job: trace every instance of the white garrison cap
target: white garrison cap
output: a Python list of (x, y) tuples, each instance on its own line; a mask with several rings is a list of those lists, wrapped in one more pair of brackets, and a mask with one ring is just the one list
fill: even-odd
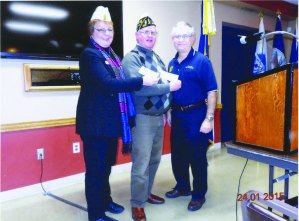
[(111, 18), (109, 11), (107, 7), (99, 6), (98, 6), (94, 12), (90, 20), (98, 19), (98, 20), (111, 22), (112, 21)]

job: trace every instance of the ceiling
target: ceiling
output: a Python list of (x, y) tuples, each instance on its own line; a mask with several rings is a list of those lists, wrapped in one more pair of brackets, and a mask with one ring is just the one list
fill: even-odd
[(298, 0), (285, 0), (283, 1), (288, 2), (295, 5), (298, 5)]
[(298, 15), (298, 1), (296, 0), (262, 0), (264, 1), (258, 0), (241, 0), (239, 1), (245, 4), (243, 5), (248, 7), (253, 6), (254, 9), (255, 8), (261, 10), (262, 12), (266, 12), (271, 13), (269, 12), (275, 13), (278, 11), (280, 11), (282, 15), (288, 19), (295, 19)]

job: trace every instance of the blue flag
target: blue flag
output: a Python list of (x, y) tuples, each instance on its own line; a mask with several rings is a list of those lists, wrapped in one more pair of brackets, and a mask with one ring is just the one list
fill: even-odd
[[(292, 46), (290, 58), (289, 63), (298, 63), (298, 42), (294, 36), (292, 43)], [(294, 33), (296, 36), (296, 31)]]
[[(201, 31), (200, 40), (199, 44), (198, 51), (208, 57), (209, 57), (209, 53), (210, 37), (216, 34), (216, 30), (215, 19), (214, 11), (213, 0), (202, 0), (201, 9)], [(208, 134), (210, 144), (209, 149), (214, 143), (214, 130)]]
[(201, 9), (201, 32), (199, 44), (198, 49), (199, 52), (207, 56), (208, 58), (209, 56), (209, 52), (208, 39), (208, 35), (204, 34), (203, 33), (203, 4), (204, 4), (202, 0)]
[[(285, 53), (283, 38), (283, 34), (277, 34), (274, 36), (272, 53), (271, 62), (271, 69), (281, 66), (286, 64)], [(278, 15), (277, 18), (276, 22), (276, 26), (275, 31), (282, 31), (282, 28), (280, 15)]]
[(208, 57), (209, 57), (209, 52), (210, 38), (211, 36), (216, 34), (216, 29), (214, 11), (213, 0), (202, 0), (201, 9), (201, 33), (198, 51)]
[[(267, 71), (267, 49), (266, 38), (260, 39), (257, 43), (255, 54), (255, 59), (254, 64), (253, 75), (256, 75), (263, 72)], [(264, 25), (263, 18), (264, 17), (260, 16), (259, 33), (261, 32), (264, 34), (265, 34), (265, 30)]]
[(208, 57), (209, 57), (209, 47), (208, 42), (209, 38), (208, 40), (209, 36), (207, 35), (203, 35), (205, 34), (201, 33), (199, 47), (198, 46), (198, 51)]

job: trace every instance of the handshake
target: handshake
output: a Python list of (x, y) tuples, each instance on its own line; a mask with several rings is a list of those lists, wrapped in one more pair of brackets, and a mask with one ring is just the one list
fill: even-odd
[[(143, 85), (147, 86), (151, 86), (157, 84), (160, 78), (160, 77), (148, 75), (144, 75), (146, 76), (143, 76)], [(170, 88), (171, 93), (173, 91), (179, 90), (181, 87), (181, 81), (177, 79), (178, 80), (173, 80), (169, 82)]]
[(164, 71), (160, 71), (160, 73), (156, 72), (144, 67), (142, 67), (141, 69), (140, 67), (139, 73), (143, 75), (143, 85), (147, 86), (151, 86), (157, 84), (160, 79), (169, 81), (170, 88), (170, 92), (179, 90), (181, 87), (181, 82), (182, 81), (178, 80), (178, 76)]

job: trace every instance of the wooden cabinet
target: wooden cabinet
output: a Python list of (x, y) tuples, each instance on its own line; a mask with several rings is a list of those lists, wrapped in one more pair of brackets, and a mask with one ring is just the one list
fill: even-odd
[(287, 154), (296, 151), (298, 148), (298, 65), (286, 65), (279, 68), (271, 70), (246, 81), (236, 83), (235, 87), (236, 91), (235, 114), (235, 142), (238, 143), (247, 144), (251, 146), (285, 153)]

